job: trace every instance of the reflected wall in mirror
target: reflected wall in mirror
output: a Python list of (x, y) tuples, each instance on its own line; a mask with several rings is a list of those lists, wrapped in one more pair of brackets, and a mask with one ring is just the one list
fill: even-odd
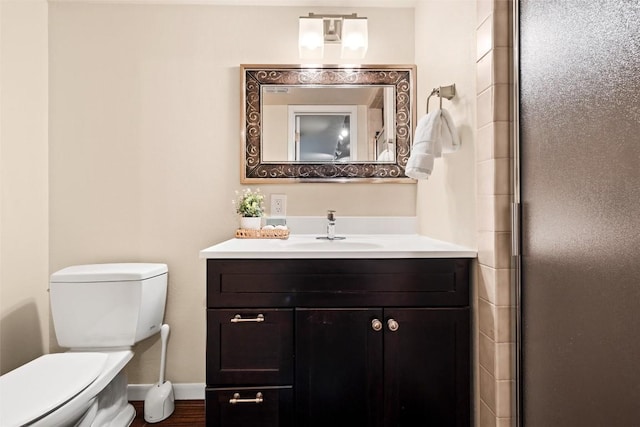
[(241, 182), (329, 182), (333, 181), (402, 182), (416, 182), (404, 175), (404, 168), (409, 156), (415, 116), (415, 65), (364, 65), (355, 67), (335, 66), (261, 65), (241, 65), (243, 89), (243, 124), (244, 128)]

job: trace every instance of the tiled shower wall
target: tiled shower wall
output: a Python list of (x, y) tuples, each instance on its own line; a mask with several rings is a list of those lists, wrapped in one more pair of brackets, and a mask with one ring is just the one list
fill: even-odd
[(483, 427), (512, 425), (515, 418), (513, 392), (515, 388), (515, 375), (513, 359), (515, 348), (514, 322), (515, 306), (511, 283), (511, 226), (510, 207), (513, 191), (511, 166), (512, 162), (511, 137), (511, 87), (510, 66), (512, 55), (512, 0), (478, 0), (477, 5), (477, 154), (478, 249), (477, 330), (478, 361), (476, 381), (480, 399), (476, 403), (476, 425)]

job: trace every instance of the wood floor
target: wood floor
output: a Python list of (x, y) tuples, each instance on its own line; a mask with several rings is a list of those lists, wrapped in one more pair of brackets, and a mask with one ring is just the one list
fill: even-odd
[(205, 412), (203, 400), (180, 400), (175, 402), (175, 409), (173, 414), (165, 420), (157, 423), (147, 423), (144, 419), (144, 401), (134, 401), (130, 402), (134, 407), (136, 411), (136, 416), (130, 427), (171, 426), (176, 426), (205, 427)]

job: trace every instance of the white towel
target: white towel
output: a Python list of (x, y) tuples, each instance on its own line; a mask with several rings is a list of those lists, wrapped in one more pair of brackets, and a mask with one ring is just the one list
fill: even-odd
[(416, 179), (427, 179), (433, 170), (434, 163), (434, 159), (441, 156), (443, 152), (448, 153), (456, 151), (460, 148), (461, 143), (456, 128), (450, 115), (445, 109), (439, 109), (422, 117), (419, 121), (417, 125), (411, 153), (405, 168), (405, 174), (410, 177)]
[(442, 152), (446, 154), (447, 153), (451, 153), (460, 149), (461, 143), (456, 127), (450, 114), (447, 110), (441, 108), (441, 116), (442, 128), (441, 132), (442, 140)]

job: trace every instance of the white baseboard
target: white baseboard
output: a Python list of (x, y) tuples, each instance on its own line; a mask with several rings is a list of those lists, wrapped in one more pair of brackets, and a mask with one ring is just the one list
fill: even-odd
[[(175, 400), (204, 400), (205, 396), (205, 383), (172, 383)], [(154, 384), (128, 384), (128, 401), (144, 401), (146, 396), (147, 392)]]

